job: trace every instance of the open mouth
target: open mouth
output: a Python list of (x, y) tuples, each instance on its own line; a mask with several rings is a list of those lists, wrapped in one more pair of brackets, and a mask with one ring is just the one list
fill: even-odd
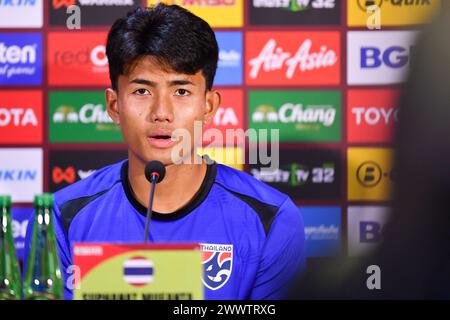
[(153, 135), (155, 136), (151, 136), (151, 138), (160, 140), (164, 140), (171, 139), (171, 136), (169, 135)]
[(166, 130), (159, 132), (154, 132), (150, 135), (148, 136), (148, 140), (151, 146), (158, 148), (167, 148), (171, 147), (177, 143), (172, 138), (171, 132), (169, 131), (164, 131)]

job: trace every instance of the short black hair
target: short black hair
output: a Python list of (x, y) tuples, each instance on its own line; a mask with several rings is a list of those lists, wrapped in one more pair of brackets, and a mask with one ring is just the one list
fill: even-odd
[(157, 6), (146, 8), (138, 8), (128, 13), (126, 17), (118, 19), (111, 27), (107, 39), (106, 52), (108, 59), (111, 84), (114, 90), (118, 90), (118, 77), (127, 73), (129, 68), (140, 58), (146, 56), (152, 56), (163, 66), (180, 73), (194, 74), (201, 70), (206, 82), (206, 89), (211, 91), (218, 61), (218, 47), (214, 32), (207, 22), (178, 5), (167, 5), (160, 2)]

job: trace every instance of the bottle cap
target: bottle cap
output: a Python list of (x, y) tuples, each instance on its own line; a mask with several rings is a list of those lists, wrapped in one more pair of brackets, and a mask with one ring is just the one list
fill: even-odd
[(6, 207), (10, 208), (11, 206), (11, 196), (7, 195), (0, 195), (0, 207)]

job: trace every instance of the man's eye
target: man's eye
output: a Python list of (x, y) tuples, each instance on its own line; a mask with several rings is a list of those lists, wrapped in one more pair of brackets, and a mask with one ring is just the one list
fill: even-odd
[(137, 89), (134, 93), (138, 94), (139, 95), (146, 95), (150, 94), (148, 90), (146, 89)]
[(186, 96), (190, 94), (190, 92), (188, 90), (184, 89), (177, 89), (176, 94), (180, 96)]

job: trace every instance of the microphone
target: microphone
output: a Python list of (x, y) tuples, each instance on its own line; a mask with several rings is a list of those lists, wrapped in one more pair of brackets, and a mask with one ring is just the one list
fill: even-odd
[(147, 210), (145, 231), (144, 234), (144, 242), (147, 242), (148, 238), (150, 224), (152, 213), (152, 209), (154, 193), (156, 184), (162, 181), (165, 177), (166, 169), (164, 165), (159, 161), (151, 161), (146, 164), (145, 169), (145, 177), (151, 184), (149, 203)]

